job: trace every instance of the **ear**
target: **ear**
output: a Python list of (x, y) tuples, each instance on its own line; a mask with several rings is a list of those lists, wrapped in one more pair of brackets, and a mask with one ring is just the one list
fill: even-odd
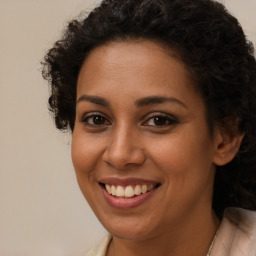
[(214, 148), (215, 152), (213, 161), (216, 165), (221, 166), (231, 162), (237, 153), (240, 147), (244, 134), (238, 131), (238, 130), (237, 126), (236, 128), (232, 129), (217, 128), (215, 135), (215, 144)]

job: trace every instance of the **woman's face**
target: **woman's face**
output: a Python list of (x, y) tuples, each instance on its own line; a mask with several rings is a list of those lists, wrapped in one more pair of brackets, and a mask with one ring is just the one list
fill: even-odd
[(116, 42), (98, 47), (91, 52), (84, 62), (78, 79), (77, 93), (76, 119), (72, 141), (72, 158), (80, 188), (91, 207), (99, 219), (109, 232), (118, 237), (133, 239), (141, 239), (154, 236), (176, 227), (188, 224), (192, 225), (211, 213), (211, 201), (215, 168), (213, 163), (215, 143), (214, 135), (210, 134), (206, 120), (206, 112), (204, 104), (199, 94), (194, 88), (192, 80), (183, 63), (169, 50), (165, 49), (159, 44), (149, 41), (131, 42)]

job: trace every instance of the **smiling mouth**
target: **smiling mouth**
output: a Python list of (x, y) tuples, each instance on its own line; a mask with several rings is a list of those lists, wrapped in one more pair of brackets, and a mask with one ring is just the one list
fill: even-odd
[(133, 198), (138, 196), (142, 194), (145, 194), (159, 187), (161, 185), (159, 184), (154, 184), (146, 185), (148, 184), (126, 185), (128, 186), (115, 185), (100, 183), (101, 186), (106, 190), (108, 194), (113, 196), (117, 198)]

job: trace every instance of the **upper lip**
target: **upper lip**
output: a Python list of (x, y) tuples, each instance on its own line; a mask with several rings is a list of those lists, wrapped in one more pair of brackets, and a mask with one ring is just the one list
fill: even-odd
[(123, 186), (134, 185), (151, 185), (160, 184), (160, 182), (158, 181), (145, 179), (137, 178), (129, 177), (131, 178), (125, 178), (109, 177), (105, 177), (107, 178), (100, 179), (99, 182), (100, 183), (108, 184), (113, 185), (119, 185)]

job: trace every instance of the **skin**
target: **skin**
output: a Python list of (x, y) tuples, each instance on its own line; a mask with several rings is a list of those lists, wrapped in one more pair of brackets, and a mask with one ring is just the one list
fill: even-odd
[[(219, 222), (211, 207), (215, 169), (215, 164), (223, 164), (233, 157), (236, 151), (233, 146), (232, 153), (226, 153), (231, 151), (227, 145), (239, 145), (239, 139), (234, 142), (233, 137), (225, 136), (216, 128), (211, 135), (206, 119), (206, 111), (202, 98), (196, 90), (190, 75), (185, 66), (172, 51), (166, 49), (158, 43), (150, 41), (130, 41), (128, 42), (112, 42), (96, 48), (90, 52), (81, 69), (77, 85), (77, 95), (76, 120), (72, 138), (72, 158), (78, 181), (81, 190), (94, 212), (104, 226), (113, 236), (107, 255), (120, 255), (124, 256), (137, 255), (170, 255), (174, 256), (189, 255), (206, 255)], [(129, 178), (141, 178), (155, 181), (161, 185), (147, 201), (136, 207), (129, 209), (117, 209), (112, 207), (106, 202), (99, 184), (100, 180), (108, 177)], [(141, 98), (158, 96), (172, 98), (160, 103), (136, 104)], [(163, 116), (159, 125), (154, 116)], [(93, 99), (87, 96), (100, 97), (100, 101)]]

